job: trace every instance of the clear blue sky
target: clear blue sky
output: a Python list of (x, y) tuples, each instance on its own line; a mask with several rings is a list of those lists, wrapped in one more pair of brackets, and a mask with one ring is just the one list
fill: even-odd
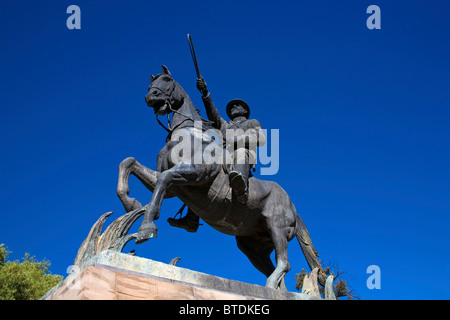
[[(449, 299), (450, 153), (450, 14), (450, 2), (446, 1), (156, 1), (29, 1), (3, 0), (0, 4), (0, 85), (1, 201), (0, 241), (13, 251), (11, 259), (19, 259), (25, 252), (51, 261), (53, 273), (65, 275), (90, 227), (104, 212), (115, 211), (108, 222), (125, 213), (116, 194), (118, 164), (129, 155), (155, 170), (157, 153), (164, 144), (165, 133), (144, 101), (150, 74), (160, 73), (161, 64), (165, 64), (205, 115), (186, 38), (187, 32), (193, 36), (200, 68), (216, 104), (225, 116), (225, 105), (232, 98), (241, 97), (249, 103), (254, 116), (266, 129), (280, 129), (280, 168), (277, 175), (263, 178), (276, 181), (288, 192), (308, 228), (323, 262), (338, 264), (357, 293), (362, 299)], [(169, 226), (165, 219), (173, 216), (182, 204), (178, 199), (164, 201), (158, 226), (160, 235), (142, 245), (128, 244), (124, 251), (135, 250), (139, 256), (166, 262), (177, 256), (182, 257), (179, 266), (224, 277), (264, 285), (265, 279), (236, 247), (234, 238), (219, 233), (204, 224), (195, 235)], [(286, 278), (288, 289), (294, 290), (294, 275), (308, 266), (295, 239), (290, 243), (289, 254), (292, 268)], [(66, 9), (71, 3), (81, 7), (81, 30), (68, 30)], [(381, 7), (381, 30), (368, 30), (366, 9), (371, 3)], [(381, 270), (381, 290), (368, 290), (366, 268), (377, 264)], [(131, 193), (145, 204), (152, 195), (135, 179), (131, 179)]]

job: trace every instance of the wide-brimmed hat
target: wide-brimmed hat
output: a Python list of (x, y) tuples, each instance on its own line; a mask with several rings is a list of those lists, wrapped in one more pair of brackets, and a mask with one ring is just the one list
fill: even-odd
[(247, 103), (244, 101), (240, 99), (233, 99), (227, 104), (226, 108), (226, 112), (229, 118), (231, 118), (231, 110), (234, 105), (239, 104), (243, 106), (247, 111), (247, 118), (249, 117), (250, 113), (250, 109)]

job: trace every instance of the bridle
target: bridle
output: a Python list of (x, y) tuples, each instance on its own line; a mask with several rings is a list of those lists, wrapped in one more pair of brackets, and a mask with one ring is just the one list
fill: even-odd
[[(172, 108), (172, 105), (170, 101), (170, 98), (175, 89), (176, 83), (175, 85), (175, 81), (173, 84), (167, 91), (161, 88), (156, 86), (154, 88), (152, 85), (149, 87), (149, 91), (155, 89), (161, 92), (165, 95), (165, 105), (167, 105), (169, 109), (172, 113), (176, 113), (194, 122), (195, 122), (195, 120), (188, 116)], [(159, 125), (160, 125), (170, 134), (174, 133), (172, 132), (177, 128), (172, 128), (172, 124), (173, 116), (171, 121), (169, 113), (168, 111), (167, 116), (168, 127), (164, 126), (158, 117), (158, 114), (156, 114), (156, 119)], [(182, 124), (180, 122), (180, 124), (178, 126)]]

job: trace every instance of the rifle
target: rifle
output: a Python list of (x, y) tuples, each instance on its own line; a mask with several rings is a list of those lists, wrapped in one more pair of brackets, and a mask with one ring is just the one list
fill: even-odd
[(190, 35), (191, 34), (187, 34), (188, 41), (192, 58), (194, 63), (195, 68), (198, 80), (202, 78), (200, 74), (200, 73), (196, 56), (194, 48), (192, 39)]

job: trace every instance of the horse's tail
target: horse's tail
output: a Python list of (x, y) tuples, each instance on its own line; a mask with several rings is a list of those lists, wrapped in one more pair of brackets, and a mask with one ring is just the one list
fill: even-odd
[(325, 286), (326, 277), (325, 273), (322, 268), (321, 264), (318, 258), (320, 256), (312, 243), (312, 241), (308, 231), (304, 223), (298, 214), (296, 214), (296, 222), (295, 233), (303, 253), (307, 261), (309, 267), (312, 271), (315, 268), (319, 268), (318, 280), (321, 285)]

